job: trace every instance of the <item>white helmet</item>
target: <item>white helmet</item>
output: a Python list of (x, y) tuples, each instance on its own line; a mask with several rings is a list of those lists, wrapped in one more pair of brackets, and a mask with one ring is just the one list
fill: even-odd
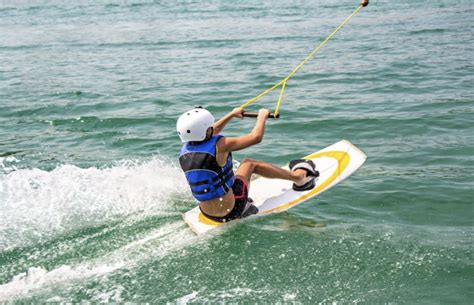
[(180, 138), (183, 143), (193, 141), (201, 141), (205, 140), (207, 131), (209, 127), (213, 126), (215, 120), (213, 116), (210, 112), (205, 109), (201, 108), (197, 108), (190, 110), (181, 115), (177, 121), (177, 131)]

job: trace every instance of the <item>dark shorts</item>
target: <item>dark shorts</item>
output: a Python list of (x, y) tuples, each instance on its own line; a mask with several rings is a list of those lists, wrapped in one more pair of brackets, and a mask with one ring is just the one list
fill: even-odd
[(226, 216), (220, 217), (212, 216), (205, 213), (201, 210), (202, 213), (208, 218), (217, 222), (227, 222), (241, 217), (245, 210), (248, 200), (248, 187), (246, 182), (240, 177), (236, 177), (232, 189), (234, 194), (235, 202), (233, 209)]

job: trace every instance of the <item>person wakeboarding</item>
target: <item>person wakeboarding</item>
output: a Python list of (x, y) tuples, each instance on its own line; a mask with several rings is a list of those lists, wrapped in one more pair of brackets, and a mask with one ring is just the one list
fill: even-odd
[(242, 161), (234, 174), (233, 169), (232, 152), (240, 150), (257, 144), (262, 141), (265, 130), (265, 124), (269, 114), (268, 109), (261, 109), (258, 113), (256, 124), (251, 133), (238, 137), (225, 137), (220, 134), (229, 121), (233, 118), (243, 118), (244, 108), (236, 108), (216, 122), (213, 115), (205, 109), (198, 107), (182, 114), (177, 121), (177, 132), (183, 144), (179, 158), (180, 165), (185, 174), (193, 196), (200, 202), (199, 207), (204, 216), (217, 222), (227, 222), (234, 219), (247, 217), (258, 212), (258, 208), (253, 205), (248, 197), (251, 177), (254, 173), (267, 178), (292, 180), (294, 191), (303, 191), (311, 189), (315, 186), (315, 178), (320, 174), (316, 171), (314, 163), (310, 160), (299, 159), (290, 162), (290, 171), (265, 162), (246, 158)]

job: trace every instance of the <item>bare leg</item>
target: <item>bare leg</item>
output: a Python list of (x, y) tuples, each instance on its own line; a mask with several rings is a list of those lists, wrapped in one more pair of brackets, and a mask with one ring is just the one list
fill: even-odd
[(245, 158), (241, 163), (239, 167), (236, 172), (236, 176), (239, 176), (245, 179), (248, 184), (253, 173), (263, 176), (267, 178), (276, 179), (283, 179), (292, 181), (298, 183), (306, 177), (306, 170), (300, 169), (293, 171), (283, 169), (279, 167), (266, 162), (249, 159)]

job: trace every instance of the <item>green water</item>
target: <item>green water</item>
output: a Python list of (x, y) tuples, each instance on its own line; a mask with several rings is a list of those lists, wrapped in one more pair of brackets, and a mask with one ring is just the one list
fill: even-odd
[[(285, 213), (247, 220), (201, 238), (194, 235), (181, 220), (182, 213), (196, 206), (176, 165), (180, 143), (175, 131), (175, 119), (188, 108), (201, 104), (219, 117), (281, 79), (357, 7), (357, 1), (271, 1), (156, 2), (138, 1), (0, 1), (0, 301), (37, 302), (98, 302), (203, 303), (472, 304), (474, 297), (473, 221), (474, 169), (474, 86), (473, 1), (373, 1), (288, 83), (279, 121), (269, 121), (263, 143), (236, 154), (237, 158), (251, 157), (280, 164), (347, 138), (369, 155), (363, 167), (341, 185)], [(230, 123), (224, 134), (235, 136), (251, 130), (255, 120), (248, 119)], [(274, 107), (278, 91), (250, 108)]]

